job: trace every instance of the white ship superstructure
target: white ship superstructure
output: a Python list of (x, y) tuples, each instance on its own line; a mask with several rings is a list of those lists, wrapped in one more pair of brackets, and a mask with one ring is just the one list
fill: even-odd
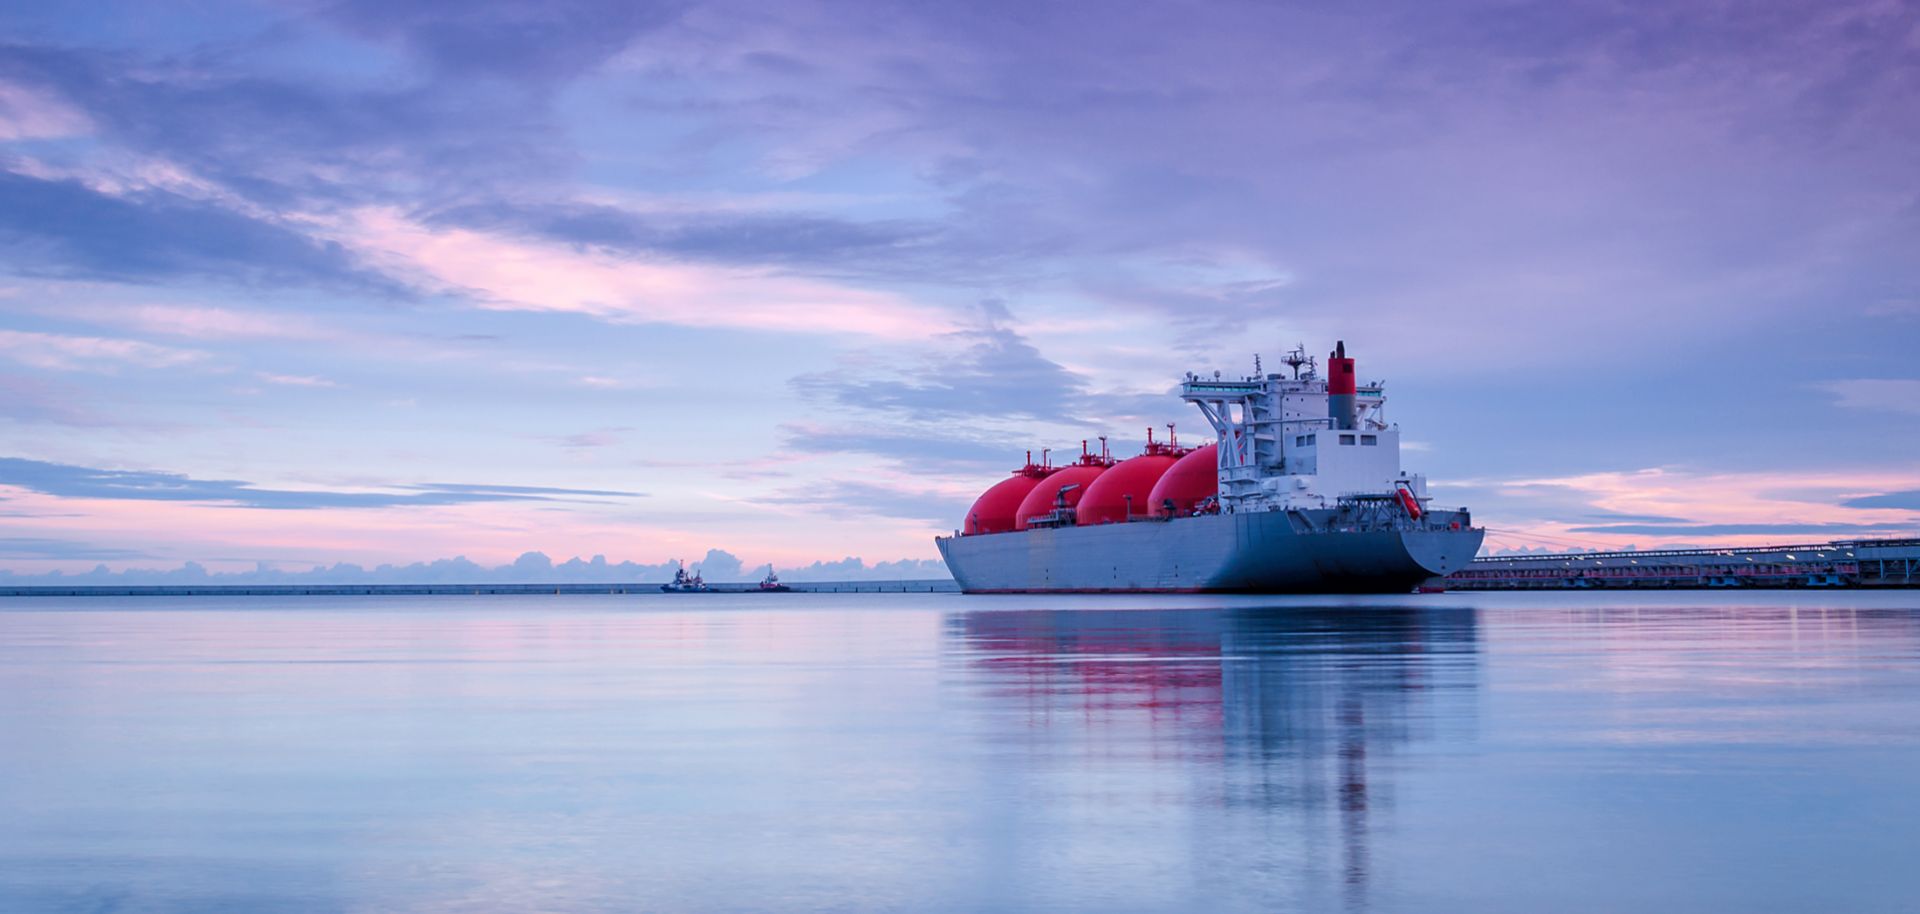
[(1346, 357), (1342, 341), (1328, 360), (1329, 378), (1319, 378), (1315, 361), (1296, 348), (1285, 360), (1292, 374), (1259, 374), (1236, 380), (1204, 379), (1191, 373), (1182, 381), (1181, 398), (1197, 406), (1215, 431), (1219, 442), (1218, 501), (1227, 513), (1334, 507), (1341, 496), (1408, 493), (1417, 501), (1426, 499), (1425, 478), (1400, 468), (1400, 429), (1384, 420), (1384, 384), (1356, 384), (1353, 359)]

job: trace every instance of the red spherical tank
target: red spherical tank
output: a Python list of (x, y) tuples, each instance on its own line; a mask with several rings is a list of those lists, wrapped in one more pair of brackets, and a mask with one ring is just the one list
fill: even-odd
[[(1185, 516), (1190, 515), (1199, 501), (1218, 494), (1217, 444), (1210, 444), (1191, 452), (1181, 458), (1157, 480), (1147, 498), (1149, 512), (1152, 517)], [(1169, 513), (1166, 506), (1169, 499), (1173, 504), (1173, 511)]]
[(988, 489), (975, 501), (967, 514), (963, 530), (965, 535), (1009, 532), (1017, 529), (1016, 521), (1022, 501), (1041, 479), (1040, 475), (1020, 473), (1003, 480)]
[(1078, 486), (1065, 493), (1066, 505), (1071, 508), (1078, 504), (1096, 478), (1107, 470), (1107, 466), (1082, 464), (1063, 468), (1042, 480), (1028, 492), (1018, 507), (1014, 530), (1026, 530), (1032, 518), (1049, 514), (1055, 507), (1056, 497), (1061, 487), (1071, 485)]
[(1178, 462), (1174, 456), (1161, 453), (1148, 453), (1128, 459), (1117, 464), (1088, 486), (1084, 496), (1076, 505), (1076, 523), (1081, 526), (1121, 522), (1137, 517), (1144, 517), (1148, 514), (1149, 495), (1158, 479)]

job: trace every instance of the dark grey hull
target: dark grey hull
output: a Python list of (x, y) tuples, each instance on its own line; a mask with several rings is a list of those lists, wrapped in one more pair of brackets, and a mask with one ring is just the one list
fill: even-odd
[(1333, 512), (1277, 512), (1222, 514), (1159, 521), (1058, 528), (936, 539), (944, 560), (964, 593), (1080, 592), (1404, 592), (1468, 566), (1480, 546), (1485, 531), (1468, 526), (1463, 514), (1456, 529), (1451, 514), (1428, 515), (1422, 523), (1370, 529), (1347, 528), (1333, 522)]

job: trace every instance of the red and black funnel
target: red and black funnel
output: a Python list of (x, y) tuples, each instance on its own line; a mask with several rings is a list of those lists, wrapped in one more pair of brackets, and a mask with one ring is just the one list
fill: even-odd
[(1355, 360), (1346, 356), (1343, 341), (1339, 341), (1327, 361), (1328, 404), (1329, 416), (1336, 429), (1351, 429), (1355, 427), (1357, 414)]

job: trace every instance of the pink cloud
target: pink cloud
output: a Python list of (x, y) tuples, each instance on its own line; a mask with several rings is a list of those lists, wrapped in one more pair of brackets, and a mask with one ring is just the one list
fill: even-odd
[(469, 293), (488, 309), (582, 313), (613, 321), (919, 339), (951, 329), (951, 321), (938, 311), (893, 296), (765, 270), (648, 260), (512, 239), (466, 229), (428, 227), (409, 220), (393, 209), (363, 209), (334, 230), (335, 239), (394, 272), (421, 278), (426, 284)]
[(38, 92), (10, 82), (0, 82), (0, 141), (55, 138), (84, 134), (91, 130), (91, 122), (80, 110), (49, 94)]
[(122, 307), (97, 306), (80, 309), (87, 318), (111, 322), (142, 332), (200, 339), (331, 339), (341, 336), (302, 315), (239, 311), (216, 307), (157, 304), (141, 304)]
[[(593, 507), (514, 502), (288, 511), (191, 502), (61, 497), (0, 485), (0, 498), (17, 518), (0, 518), (0, 536), (60, 539), (148, 552), (154, 559), (107, 563), (114, 567), (172, 567), (189, 560), (223, 571), (247, 570), (255, 560), (328, 564), (348, 561), (369, 567), (462, 555), (484, 565), (506, 564), (528, 550), (544, 551), (558, 562), (572, 556), (606, 555), (611, 559), (656, 562), (672, 557), (696, 558), (715, 546), (732, 551), (750, 564), (772, 562), (786, 568), (854, 554), (873, 560), (934, 557), (930, 534), (915, 522), (870, 518), (832, 518), (804, 512), (784, 523), (779, 512), (736, 502), (737, 511), (718, 518), (692, 511), (685, 525), (641, 524)], [(4, 562), (20, 573), (91, 569), (94, 559)]]
[(80, 336), (0, 329), (0, 355), (31, 366), (48, 369), (110, 371), (121, 365), (157, 368), (171, 367), (199, 361), (206, 357), (207, 353), (126, 339)]
[(313, 388), (334, 388), (339, 386), (336, 382), (317, 376), (289, 375), (261, 372), (257, 372), (256, 377), (267, 383), (285, 386), (293, 386)]
[(1757, 545), (1802, 539), (1825, 539), (1819, 534), (1769, 533), (1699, 533), (1684, 529), (1690, 526), (1839, 526), (1910, 531), (1920, 527), (1920, 515), (1904, 509), (1844, 507), (1841, 502), (1861, 496), (1920, 488), (1920, 471), (1811, 472), (1699, 472), (1671, 467), (1488, 483), (1517, 505), (1570, 494), (1596, 511), (1626, 517), (1675, 518), (1673, 532), (1612, 532), (1581, 529), (1608, 525), (1604, 515), (1577, 520), (1543, 519), (1502, 522), (1497, 515), (1480, 512), (1479, 520), (1494, 530), (1502, 545), (1578, 543), (1592, 547), (1647, 548), (1673, 544)]

